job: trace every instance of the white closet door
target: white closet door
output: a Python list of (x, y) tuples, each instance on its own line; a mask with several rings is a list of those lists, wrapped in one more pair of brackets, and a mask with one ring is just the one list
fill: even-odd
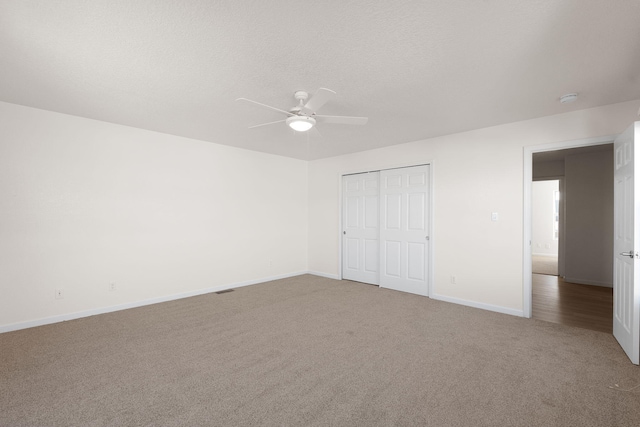
[(429, 165), (380, 171), (380, 287), (388, 288), (428, 296), (428, 271), (429, 243), (428, 217), (429, 207)]
[(378, 284), (379, 246), (378, 238), (379, 230), (378, 214), (379, 210), (379, 171), (360, 174), (343, 176), (343, 263), (343, 278), (371, 284)]

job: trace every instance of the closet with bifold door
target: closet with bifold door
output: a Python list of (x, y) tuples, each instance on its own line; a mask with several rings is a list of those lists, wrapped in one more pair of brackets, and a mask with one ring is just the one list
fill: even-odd
[(386, 288), (428, 296), (430, 248), (430, 239), (429, 230), (430, 176), (429, 165), (416, 166), (346, 175), (342, 176), (342, 278), (375, 285)]

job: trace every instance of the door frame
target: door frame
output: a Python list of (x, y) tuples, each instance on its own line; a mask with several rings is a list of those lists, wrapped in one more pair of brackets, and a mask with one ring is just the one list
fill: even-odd
[(540, 145), (523, 147), (523, 166), (524, 171), (523, 188), (523, 300), (523, 317), (527, 318), (531, 318), (532, 314), (532, 263), (531, 259), (532, 255), (531, 241), (532, 237), (532, 217), (531, 213), (532, 207), (531, 200), (533, 176), (533, 167), (532, 162), (534, 153), (552, 151), (613, 143), (618, 134), (599, 137), (550, 143)]
[(434, 219), (434, 161), (430, 160), (421, 163), (409, 164), (385, 165), (378, 168), (374, 167), (344, 171), (338, 174), (338, 228), (336, 231), (338, 237), (337, 241), (338, 251), (338, 280), (343, 280), (343, 257), (342, 248), (343, 244), (342, 240), (343, 220), (342, 216), (343, 208), (343, 186), (342, 177), (346, 175), (351, 175), (379, 171), (417, 166), (429, 166), (429, 195), (428, 200), (429, 204), (428, 215), (428, 224), (430, 232), (430, 241), (429, 254), (427, 258), (428, 276), (428, 297), (432, 297), (434, 286), (435, 271), (434, 264), (435, 240)]
[(565, 176), (546, 176), (536, 180), (532, 180), (532, 182), (552, 181), (554, 180), (559, 182), (559, 189), (561, 197), (560, 199), (559, 214), (559, 225), (558, 248), (557, 257), (558, 277), (564, 277), (565, 253), (564, 255), (565, 241), (565, 201)]

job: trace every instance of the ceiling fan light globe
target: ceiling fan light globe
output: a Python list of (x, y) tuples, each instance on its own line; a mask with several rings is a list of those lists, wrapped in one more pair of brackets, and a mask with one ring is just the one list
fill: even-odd
[(289, 127), (296, 131), (302, 132), (307, 131), (313, 127), (316, 122), (312, 117), (304, 116), (293, 116), (288, 118), (287, 118), (286, 122)]

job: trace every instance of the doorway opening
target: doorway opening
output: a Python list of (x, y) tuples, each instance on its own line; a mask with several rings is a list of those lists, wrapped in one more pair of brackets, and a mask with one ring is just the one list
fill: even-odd
[(537, 274), (559, 276), (558, 260), (560, 229), (560, 179), (533, 180), (532, 187), (532, 199), (531, 203), (532, 211), (532, 273)]
[(612, 333), (613, 303), (613, 236), (613, 178), (612, 137), (545, 145), (525, 150), (525, 246), (524, 271), (525, 277), (524, 310), (527, 317)]

